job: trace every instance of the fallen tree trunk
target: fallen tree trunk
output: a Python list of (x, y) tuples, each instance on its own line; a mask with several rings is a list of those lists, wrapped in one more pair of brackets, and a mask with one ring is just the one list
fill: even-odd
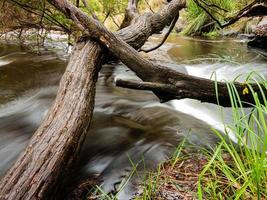
[[(203, 102), (213, 103), (217, 104), (219, 102), (223, 106), (232, 106), (229, 95), (229, 91), (226, 83), (222, 82), (217, 82), (210, 80), (184, 74), (160, 65), (155, 64), (140, 56), (136, 50), (135, 50), (118, 37), (106, 29), (106, 28), (96, 21), (88, 17), (75, 7), (67, 2), (66, 0), (58, 1), (60, 0), (49, 0), (53, 5), (78, 23), (89, 33), (91, 33), (90, 37), (95, 39), (107, 48), (111, 52), (115, 55), (140, 78), (144, 81), (171, 85), (172, 89), (160, 92), (156, 90), (152, 90), (159, 98), (163, 102), (175, 99), (191, 98), (199, 100)], [(264, 98), (262, 95), (263, 92), (267, 97), (267, 90), (264, 85), (260, 88), (258, 84), (252, 84), (248, 85), (243, 83), (234, 83), (236, 89), (241, 101), (244, 102), (243, 106), (250, 106), (255, 103), (253, 96), (255, 92), (259, 95), (259, 99), (264, 103)], [(161, 14), (166, 12), (177, 11), (173, 8), (185, 6), (185, 1), (174, 0), (158, 14), (156, 14), (151, 17), (146, 19), (148, 23), (150, 18), (154, 21), (150, 23), (151, 27), (157, 30), (157, 28), (162, 26), (160, 20), (163, 20)], [(126, 28), (130, 29), (135, 26), (135, 24)], [(146, 34), (146, 32), (141, 32), (140, 34)], [(134, 27), (138, 30), (141, 28)], [(70, 16), (69, 13), (73, 13)]]
[[(70, 168), (80, 149), (83, 140), (88, 130), (94, 106), (95, 86), (97, 80), (97, 76), (101, 63), (99, 62), (100, 54), (99, 46), (89, 40), (77, 43), (70, 58), (67, 68), (61, 80), (57, 96), (55, 102), (43, 122), (34, 135), (29, 143), (27, 148), (24, 152), (18, 159), (1, 182), (0, 187), (0, 199), (24, 199), (41, 199), (48, 198), (55, 195), (58, 185), (56, 184), (57, 180), (63, 179), (63, 175), (67, 175), (61, 171), (66, 171)], [(99, 59), (88, 59), (93, 57)]]
[[(61, 80), (59, 90), (54, 104), (41, 125), (32, 138), (27, 148), (18, 159), (2, 180), (0, 184), (0, 199), (12, 199), (16, 200), (21, 199), (50, 199), (55, 197), (62, 184), (59, 184), (70, 169), (82, 144), (83, 139), (88, 129), (92, 114), (94, 105), (95, 85), (97, 78), (97, 74), (100, 67), (103, 56), (100, 45), (87, 38), (76, 45), (70, 58), (66, 71)], [(159, 21), (160, 25), (152, 27), (157, 23), (152, 15), (145, 15), (139, 19), (137, 25), (130, 28), (119, 31), (117, 34), (135, 48), (140, 48), (151, 34), (160, 29), (164, 28), (164, 24)], [(171, 13), (165, 12), (165, 16), (161, 16), (164, 22), (173, 18), (181, 7), (174, 7)], [(148, 24), (145, 20), (150, 19)], [(140, 29), (136, 30), (137, 26)]]
[[(253, 93), (257, 93), (259, 97), (260, 101), (264, 103), (264, 99), (262, 96), (262, 92), (266, 92), (266, 88), (262, 87), (262, 91), (258, 85), (254, 84), (250, 87), (249, 85), (240, 83), (235, 83), (233, 84), (239, 97), (241, 101), (240, 104), (233, 105), (229, 96), (229, 90), (232, 90), (231, 86), (221, 82), (216, 82), (205, 79), (199, 78), (186, 79), (178, 81), (173, 81), (173, 84), (168, 83), (148, 82), (144, 82), (129, 80), (124, 80), (120, 79), (116, 80), (116, 86), (138, 90), (148, 90), (152, 91), (159, 97), (161, 102), (164, 102), (175, 99), (182, 99), (187, 98), (199, 100), (202, 102), (214, 103), (224, 107), (240, 106), (247, 107), (252, 107), (257, 102), (254, 102)], [(178, 74), (170, 72), (169, 77), (174, 76), (175, 78)], [(179, 73), (178, 76), (182, 76)]]

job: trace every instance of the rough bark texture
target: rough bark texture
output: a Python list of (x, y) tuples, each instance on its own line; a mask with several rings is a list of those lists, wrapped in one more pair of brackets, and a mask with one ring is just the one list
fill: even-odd
[(120, 27), (120, 29), (124, 28), (128, 26), (133, 23), (134, 23), (134, 18), (135, 20), (138, 16), (139, 18), (139, 14), (137, 6), (138, 6), (138, 1), (140, 0), (128, 0), (128, 5), (125, 11), (125, 14), (124, 19)]
[[(165, 102), (170, 100), (188, 98), (200, 100), (202, 102), (206, 102), (211, 103), (218, 104), (224, 107), (231, 107), (233, 106), (230, 100), (229, 93), (229, 89), (226, 83), (220, 82), (215, 83), (215, 82), (207, 79), (197, 78), (191, 78), (191, 79), (186, 76), (185, 75), (183, 79), (183, 74), (170, 72), (169, 74), (165, 74), (167, 78), (166, 83), (152, 82), (142, 82), (127, 80), (122, 80), (120, 79), (116, 80), (116, 85), (122, 87), (139, 90), (150, 90), (154, 92), (159, 98), (161, 102)], [(253, 92), (257, 93), (261, 102), (265, 102), (261, 92), (267, 93), (266, 89), (262, 85), (262, 92), (257, 84), (251, 84), (251, 87), (246, 84), (238, 83), (233, 83), (239, 96), (243, 107), (250, 107), (255, 104), (253, 96)], [(164, 72), (161, 78), (163, 80), (164, 76)], [(181, 79), (179, 80), (177, 79), (178, 75)], [(238, 104), (234, 106), (242, 106)], [(215, 90), (217, 86), (217, 91)]]
[(47, 115), (42, 124), (36, 132), (29, 143), (27, 148), (20, 157), (1, 182), (0, 187), (0, 199), (11, 199), (18, 200), (49, 198), (58, 186), (56, 180), (61, 179), (66, 174), (62, 172), (69, 168), (80, 149), (80, 145), (82, 142), (88, 129), (93, 111), (95, 92), (95, 87), (98, 71), (101, 64), (99, 60), (100, 56), (99, 46), (90, 41), (77, 43), (71, 56), (70, 61), (64, 74), (61, 80), (57, 96), (54, 104)]
[[(81, 146), (85, 134), (88, 129), (92, 114), (94, 102), (95, 86), (98, 70), (101, 64), (101, 59), (103, 55), (99, 44), (86, 39), (87, 42), (79, 42), (74, 49), (65, 73), (62, 78), (57, 96), (54, 104), (42, 124), (36, 132), (30, 142), (26, 150), (22, 154), (0, 183), (0, 199), (11, 199), (15, 200), (22, 199), (49, 199), (53, 198), (61, 185), (57, 182), (64, 180), (66, 173), (71, 167)], [(116, 34), (126, 41), (135, 48), (140, 48), (151, 34), (160, 29), (164, 28), (164, 22), (172, 20), (172, 16), (168, 13), (166, 9), (162, 9), (167, 17), (159, 15), (155, 18), (151, 15), (145, 15), (139, 19), (137, 25), (126, 28)], [(75, 13), (70, 10), (66, 9), (66, 13), (72, 13), (71, 16), (75, 19)], [(180, 7), (176, 7), (171, 13), (175, 16), (174, 10), (178, 11)], [(59, 1), (64, 4), (68, 5), (68, 1)], [(160, 26), (156, 24), (160, 22)], [(143, 35), (139, 33), (143, 31)]]

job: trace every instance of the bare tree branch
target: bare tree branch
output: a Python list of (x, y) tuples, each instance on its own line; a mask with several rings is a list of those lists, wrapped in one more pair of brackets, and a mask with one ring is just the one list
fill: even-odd
[(210, 4), (206, 2), (203, 0), (201, 0), (202, 3), (209, 7), (213, 7), (223, 11), (226, 12), (228, 12), (226, 9), (222, 8), (215, 4)]
[[(227, 22), (223, 24), (210, 13), (207, 8), (200, 3), (199, 0), (194, 0), (194, 2), (208, 14), (212, 20), (213, 20), (217, 23), (220, 28), (224, 28), (225, 27), (233, 24), (241, 18), (243, 17), (256, 16), (260, 16), (267, 15), (267, 5), (266, 5), (263, 3), (258, 3), (261, 1), (257, 0), (253, 1), (252, 3), (245, 7), (241, 10), (235, 16), (230, 18)], [(210, 5), (205, 3), (204, 3), (206, 5)], [(201, 0), (201, 2), (205, 2), (203, 1)], [(207, 26), (206, 24), (205, 26)]]
[(125, 11), (125, 14), (124, 19), (120, 27), (120, 29), (124, 28), (128, 26), (132, 23), (133, 23), (134, 19), (138, 18), (139, 16), (138, 8), (137, 8), (139, 0), (128, 0), (128, 5)]
[[(63, 0), (48, 0), (67, 16), (73, 18), (86, 28), (88, 34), (90, 33), (92, 40), (88, 39), (89, 36), (81, 38), (75, 46), (66, 70), (62, 78), (57, 96), (54, 104), (39, 128), (31, 139), (27, 148), (21, 155), (0, 183), (0, 199), (6, 200), (31, 199), (50, 199), (56, 195), (62, 186), (62, 180), (67, 176), (67, 172), (71, 167), (83, 142), (92, 114), (94, 102), (95, 87), (98, 71), (103, 60), (106, 45), (115, 46), (118, 39), (115, 35), (114, 41), (109, 40), (112, 33), (108, 32), (98, 21), (88, 16), (76, 7)], [(123, 39), (135, 48), (140, 48), (151, 34), (164, 28), (165, 24), (170, 23), (173, 18), (184, 4), (178, 0), (174, 0), (172, 4), (166, 6), (159, 12), (153, 15), (145, 15), (139, 18), (138, 22), (115, 33), (120, 37), (119, 47), (121, 43)], [(124, 46), (126, 51), (133, 48), (128, 46)], [(102, 43), (96, 42), (101, 38)], [(102, 32), (100, 35), (98, 31)], [(103, 37), (105, 34), (107, 38)]]
[[(87, 29), (91, 36), (97, 40), (103, 45), (105, 46), (115, 55), (140, 78), (144, 81), (148, 82), (152, 82), (172, 85), (176, 87), (176, 93), (174, 94), (167, 91), (163, 93), (157, 91), (153, 91), (160, 99), (162, 101), (168, 101), (172, 99), (177, 99), (188, 98), (197, 99), (204, 102), (216, 103), (218, 98), (220, 102), (220, 105), (227, 106), (231, 106), (231, 103), (229, 99), (228, 88), (226, 83), (220, 82), (216, 82), (206, 79), (187, 75), (154, 63), (142, 57), (132, 48), (106, 29), (100, 24), (88, 18), (84, 18), (83, 14), (70, 5), (65, 3), (63, 4), (57, 0), (48, 0), (64, 12), (64, 10), (71, 10), (73, 14), (77, 16), (80, 21)], [(247, 88), (246, 84), (239, 83), (235, 83), (236, 89), (240, 95), (240, 99), (245, 102), (254, 102), (253, 92), (249, 92), (249, 94), (242, 92)], [(252, 89), (260, 95), (261, 91), (257, 84), (252, 84)], [(168, 5), (171, 7), (178, 3), (182, 3), (178, 0), (174, 0)], [(219, 92), (217, 97), (216, 86)], [(266, 88), (263, 93), (267, 94)]]
[(164, 36), (164, 37), (160, 43), (154, 47), (151, 48), (146, 50), (147, 49), (141, 49), (140, 51), (147, 53), (157, 49), (163, 45), (172, 31), (175, 26), (175, 25), (179, 18), (179, 13), (178, 13), (173, 20), (168, 30), (168, 31)]
[(109, 10), (106, 14), (104, 20), (102, 21), (103, 25), (111, 13), (111, 10)]

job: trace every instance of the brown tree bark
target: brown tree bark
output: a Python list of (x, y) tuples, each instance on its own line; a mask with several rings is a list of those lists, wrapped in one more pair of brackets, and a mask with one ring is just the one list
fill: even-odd
[[(11, 199), (15, 200), (22, 199), (50, 199), (55, 196), (60, 187), (59, 181), (63, 181), (71, 167), (82, 144), (85, 134), (88, 129), (93, 111), (95, 90), (95, 85), (97, 78), (97, 74), (100, 67), (103, 56), (100, 45), (88, 39), (82, 38), (86, 40), (77, 43), (70, 58), (66, 71), (61, 80), (59, 90), (55, 102), (43, 122), (30, 141), (28, 146), (2, 180), (0, 184), (0, 199)], [(177, 13), (180, 7), (175, 7), (170, 14), (163, 8), (165, 15), (154, 18), (150, 14), (140, 17), (137, 24), (131, 28), (126, 28), (116, 33), (135, 48), (140, 48), (151, 34), (159, 29), (164, 27), (164, 23), (156, 24), (166, 17), (163, 21), (173, 20), (171, 14), (175, 15), (175, 10)], [(72, 17), (75, 19), (75, 14), (70, 12)], [(68, 2), (61, 1), (61, 3), (68, 5)], [(140, 35), (140, 31), (145, 32)], [(67, 13), (70, 10), (66, 9)]]
[[(24, 199), (45, 199), (51, 197), (59, 186), (55, 183), (60, 179), (63, 179), (80, 149), (83, 140), (88, 129), (93, 111), (95, 92), (95, 85), (97, 80), (97, 76), (101, 62), (99, 62), (100, 54), (99, 46), (89, 40), (77, 43), (72, 53), (66, 70), (61, 80), (57, 96), (55, 102), (43, 122), (34, 135), (29, 143), (27, 148), (20, 157), (1, 182), (0, 187), (0, 199)], [(94, 60), (92, 57), (99, 58)]]
[(137, 8), (139, 0), (128, 0), (128, 5), (125, 11), (125, 14), (124, 19), (120, 27), (120, 29), (124, 28), (128, 26), (133, 23), (134, 19), (138, 18), (139, 16), (138, 8)]

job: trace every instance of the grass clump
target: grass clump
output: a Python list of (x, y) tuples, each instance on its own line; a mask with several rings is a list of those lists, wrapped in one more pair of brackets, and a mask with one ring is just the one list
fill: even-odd
[[(250, 84), (252, 80), (251, 75), (245, 83), (248, 89), (246, 93), (252, 93), (256, 104), (252, 105), (250, 109), (246, 109), (241, 106), (245, 103), (241, 101), (233, 83), (227, 83), (232, 104), (232, 110), (233, 120), (231, 124), (225, 125), (225, 133), (221, 133), (214, 129), (214, 133), (218, 135), (219, 143), (211, 149), (202, 149), (199, 151), (192, 151), (188, 145), (181, 145), (177, 148), (175, 156), (167, 162), (163, 164), (159, 171), (153, 180), (145, 184), (144, 190), (150, 188), (154, 188), (153, 193), (144, 193), (141, 199), (164, 199), (174, 197), (184, 199), (256, 199), (262, 200), (267, 198), (267, 108), (267, 103), (266, 98), (262, 92), (267, 89), (267, 81), (263, 78), (259, 76), (260, 84), (255, 79), (253, 82), (258, 84), (261, 89), (262, 93), (258, 94), (254, 92)], [(235, 141), (228, 136), (230, 130), (236, 137)]]
[[(209, 162), (203, 170), (200, 176), (198, 184), (198, 198), (202, 199), (204, 194), (210, 198), (221, 199), (267, 199), (267, 193), (267, 124), (266, 120), (267, 112), (267, 102), (263, 92), (267, 88), (265, 79), (261, 77), (260, 78), (261, 85), (255, 80), (262, 92), (261, 94), (255, 93), (250, 85), (251, 78), (248, 78), (247, 83), (248, 89), (245, 91), (252, 93), (255, 101), (255, 105), (253, 105), (249, 111), (244, 109), (233, 83), (229, 83), (228, 86), (230, 96), (232, 104), (233, 120), (232, 124), (226, 126), (234, 133), (237, 139), (237, 143), (236, 143), (229, 139), (222, 136), (218, 131), (214, 130), (221, 140), (221, 142), (215, 150), (207, 155), (209, 158)], [(216, 182), (204, 181), (205, 177), (209, 176), (218, 175), (218, 173), (220, 182)]]
[[(201, 35), (202, 33), (215, 32), (220, 30), (219, 26), (215, 23), (213, 19), (209, 16), (205, 10), (198, 5), (197, 4), (195, 0), (191, 0), (187, 1), (187, 11), (185, 16), (186, 18), (187, 24), (188, 24), (183, 31), (182, 34), (189, 35)], [(204, 1), (198, 0), (199, 4), (203, 7), (210, 13), (212, 14), (212, 16), (221, 22), (221, 24), (225, 23), (229, 17), (234, 16), (235, 12), (236, 13), (246, 5), (252, 1), (250, 0), (233, 1), (231, 0), (206, 0)]]

